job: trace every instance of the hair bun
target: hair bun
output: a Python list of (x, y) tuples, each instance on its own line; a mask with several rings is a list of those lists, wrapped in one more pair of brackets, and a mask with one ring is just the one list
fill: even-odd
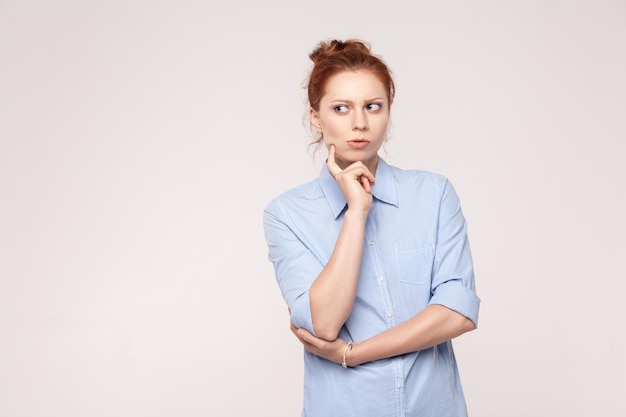
[(320, 42), (314, 50), (309, 55), (309, 57), (315, 64), (324, 59), (341, 53), (355, 53), (359, 54), (370, 55), (370, 46), (362, 41), (352, 39), (343, 41), (334, 39), (334, 40)]
[(344, 41), (336, 40), (332, 40), (330, 44), (331, 48), (333, 48), (338, 51), (344, 50), (343, 49), (346, 47), (346, 43), (342, 42)]

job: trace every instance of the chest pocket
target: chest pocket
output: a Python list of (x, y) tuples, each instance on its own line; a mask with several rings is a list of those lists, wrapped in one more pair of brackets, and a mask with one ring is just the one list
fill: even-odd
[(430, 284), (434, 254), (434, 239), (428, 235), (422, 238), (412, 238), (394, 242), (394, 245), (398, 274), (400, 281), (415, 284)]

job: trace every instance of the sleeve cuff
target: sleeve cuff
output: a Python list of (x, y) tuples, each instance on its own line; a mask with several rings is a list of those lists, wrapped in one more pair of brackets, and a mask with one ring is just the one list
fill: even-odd
[(295, 301), (291, 307), (291, 321), (296, 327), (305, 329), (314, 335), (316, 335), (314, 331), (313, 327), (310, 304), (309, 292), (307, 291), (297, 299)]
[(455, 311), (470, 319), (477, 328), (478, 322), (478, 317), (480, 300), (474, 291), (464, 286), (461, 281), (456, 280), (452, 280), (438, 286), (429, 303), (429, 305), (437, 304), (442, 305)]

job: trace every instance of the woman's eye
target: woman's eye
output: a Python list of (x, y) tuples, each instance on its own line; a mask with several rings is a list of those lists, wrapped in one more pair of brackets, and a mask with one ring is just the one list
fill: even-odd
[(382, 103), (371, 103), (367, 105), (368, 110), (375, 111), (380, 110), (382, 107)]
[(345, 113), (349, 110), (347, 106), (345, 105), (339, 105), (334, 107), (335, 112), (340, 113)]

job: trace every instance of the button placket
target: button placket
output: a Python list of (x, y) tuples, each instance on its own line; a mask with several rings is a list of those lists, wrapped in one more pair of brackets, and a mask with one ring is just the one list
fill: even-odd
[(375, 276), (378, 283), (382, 301), (382, 314), (386, 317), (387, 327), (390, 328), (395, 325), (394, 314), (394, 310), (391, 301), (388, 285), (383, 274), (383, 269), (381, 265), (381, 261), (376, 243), (375, 225), (369, 216), (366, 225), (366, 231), (365, 240), (369, 250), (373, 263)]

